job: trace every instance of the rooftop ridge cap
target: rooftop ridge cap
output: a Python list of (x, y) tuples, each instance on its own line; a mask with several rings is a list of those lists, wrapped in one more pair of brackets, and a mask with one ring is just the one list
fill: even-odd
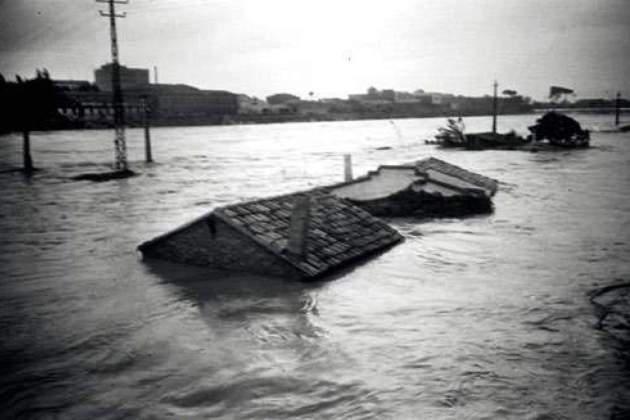
[[(431, 157), (426, 158), (415, 161), (414, 165), (418, 166), (422, 162), (429, 161), (427, 160), (432, 160), (440, 162), (466, 172), (476, 177), (479, 177), (485, 180), (493, 182), (498, 184), (499, 181), (493, 178), (488, 177), (484, 175), (476, 173), (456, 165), (431, 156)], [(454, 175), (456, 177), (462, 179), (460, 176)], [(426, 168), (436, 170), (438, 169), (432, 168)]]
[(412, 163), (405, 163), (401, 164), (389, 164), (379, 165), (377, 169), (377, 170), (384, 169), (389, 169), (393, 168), (398, 169), (415, 169), (416, 165)]
[(264, 197), (255, 198), (250, 200), (237, 202), (223, 205), (219, 207), (215, 208), (215, 210), (223, 210), (228, 209), (235, 206), (244, 205), (254, 204), (266, 201), (279, 199), (285, 197), (296, 196), (302, 194), (311, 194), (315, 195), (319, 194), (324, 195), (328, 195), (327, 191), (325, 191), (325, 187), (314, 187), (309, 189), (289, 193), (285, 193)]
[(451, 184), (437, 180), (429, 176), (427, 177), (428, 181), (446, 188), (449, 189), (461, 192), (477, 191), (479, 191), (483, 192), (485, 191), (481, 188), (469, 187), (462, 187)]

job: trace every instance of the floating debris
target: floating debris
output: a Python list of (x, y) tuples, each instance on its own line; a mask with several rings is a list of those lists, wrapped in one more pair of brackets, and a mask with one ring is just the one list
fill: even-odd
[(435, 137), (435, 141), (436, 143), (445, 147), (465, 147), (467, 142), (464, 132), (465, 130), (465, 126), (461, 117), (456, 120), (453, 118), (448, 118), (446, 127), (442, 127), (438, 128), (438, 133)]
[(426, 140), (425, 144), (436, 144), (444, 148), (461, 148), (469, 150), (518, 150), (531, 151), (589, 147), (590, 135), (588, 130), (583, 130), (577, 121), (565, 115), (552, 111), (538, 119), (535, 125), (528, 127), (532, 134), (525, 138), (512, 131), (505, 133), (488, 132), (474, 133), (465, 133), (465, 127), (460, 117), (457, 121), (450, 117), (447, 121), (447, 126), (439, 128), (434, 141)]
[(452, 217), (492, 212), (491, 198), (499, 188), (497, 181), (464, 169), (435, 158), (428, 158), (411, 163), (399, 165), (382, 165), (364, 176), (354, 180), (326, 187), (326, 191), (333, 195), (343, 198), (377, 216), (397, 217), (404, 216), (429, 217)]
[(503, 134), (499, 133), (486, 132), (480, 133), (471, 133), (466, 135), (467, 143), (465, 148), (472, 150), (486, 150), (490, 149), (499, 150), (515, 150), (528, 144), (531, 140), (522, 137), (511, 131)]
[(400, 242), (403, 238), (397, 231), (360, 208), (351, 204), (347, 201), (318, 190), (313, 190), (221, 207), (174, 230), (142, 244), (138, 248), (145, 257), (229, 270), (300, 279), (314, 279), (341, 268)]
[(590, 135), (588, 130), (583, 130), (579, 123), (574, 119), (563, 114), (552, 111), (547, 113), (537, 120), (536, 124), (528, 128), (532, 133), (532, 137), (537, 143), (546, 140), (549, 145), (564, 148), (580, 148), (589, 147)]
[(122, 179), (132, 177), (137, 175), (136, 173), (128, 169), (114, 171), (98, 173), (91, 173), (83, 174), (75, 176), (71, 179), (76, 180), (86, 180), (96, 182), (104, 182), (117, 179)]
[(528, 143), (529, 140), (519, 136), (514, 131), (503, 134), (490, 132), (474, 133), (465, 134), (465, 126), (461, 117), (456, 120), (452, 118), (447, 119), (447, 123), (446, 127), (440, 127), (434, 141), (426, 140), (425, 144), (436, 144), (445, 148), (464, 148), (470, 150), (501, 149), (515, 149)]

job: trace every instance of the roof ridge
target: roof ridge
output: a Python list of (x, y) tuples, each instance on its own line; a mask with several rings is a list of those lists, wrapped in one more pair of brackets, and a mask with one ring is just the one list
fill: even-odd
[[(475, 172), (469, 170), (457, 165), (453, 164), (432, 156), (418, 160), (413, 163), (418, 166), (423, 162), (435, 161), (455, 168), (462, 171), (466, 172), (474, 177), (478, 178), (495, 183), (499, 183), (497, 180)], [(427, 168), (432, 169), (437, 170), (434, 168)], [(457, 178), (461, 178), (456, 176)]]
[(229, 209), (230, 207), (246, 205), (259, 203), (265, 201), (276, 200), (285, 197), (302, 195), (307, 194), (314, 194), (312, 195), (321, 194), (328, 194), (324, 189), (324, 187), (314, 187), (306, 190), (302, 190), (295, 192), (278, 194), (267, 197), (263, 197), (255, 198), (250, 200), (237, 202), (220, 206), (214, 208), (214, 211), (219, 210)]
[[(214, 215), (226, 223), (240, 233), (251, 239), (260, 246), (288, 263), (299, 271), (304, 273), (309, 276), (318, 275), (322, 273), (316, 267), (312, 267), (308, 261), (304, 260), (297, 261), (291, 258), (281, 250), (277, 249), (269, 243), (263, 241), (255, 234), (253, 234), (241, 224), (235, 222), (234, 218), (226, 214), (224, 210), (229, 209), (230, 205), (225, 207), (217, 208), (213, 211)], [(244, 205), (260, 203), (260, 202), (287, 197), (296, 196), (311, 193), (315, 194), (314, 201), (320, 201), (323, 199), (329, 199), (352, 208), (356, 212), (376, 218), (364, 210), (357, 206), (353, 205), (346, 200), (315, 188), (313, 189), (275, 196), (267, 199), (262, 199), (239, 203)], [(324, 271), (329, 270), (328, 266)]]

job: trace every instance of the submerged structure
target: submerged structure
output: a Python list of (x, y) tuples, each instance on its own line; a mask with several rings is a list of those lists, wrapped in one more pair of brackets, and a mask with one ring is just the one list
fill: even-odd
[(434, 216), (451, 217), (490, 212), (492, 208), (491, 199), (498, 189), (498, 183), (493, 179), (477, 174), (433, 157), (401, 165), (383, 165), (363, 176), (354, 180), (334, 185), (326, 188), (330, 194), (346, 199), (376, 216), (396, 217), (401, 216), (430, 217)]
[(449, 118), (445, 127), (440, 127), (434, 141), (424, 141), (428, 144), (436, 144), (444, 148), (462, 148), (468, 150), (520, 150), (531, 151), (589, 147), (590, 137), (588, 130), (584, 130), (576, 120), (558, 112), (552, 111), (545, 114), (537, 120), (535, 124), (529, 127), (531, 134), (525, 138), (518, 135), (513, 131), (506, 133), (489, 132), (471, 133), (465, 133), (465, 128), (461, 118), (457, 120)]
[(222, 269), (298, 279), (313, 279), (341, 268), (395, 244), (403, 239), (397, 231), (360, 208), (342, 199), (319, 190), (313, 190), (220, 207), (187, 224), (140, 245), (139, 249), (145, 257)]
[(512, 150), (528, 144), (531, 140), (519, 136), (514, 132), (503, 133), (491, 132), (465, 133), (465, 127), (461, 118), (457, 119), (449, 118), (445, 127), (440, 127), (434, 141), (427, 141), (426, 144), (436, 144), (444, 148), (463, 148), (469, 150), (503, 149)]
[(561, 113), (552, 111), (547, 113), (537, 120), (535, 125), (528, 127), (532, 134), (535, 143), (546, 140), (549, 145), (561, 148), (580, 148), (589, 147), (590, 141), (590, 134), (588, 130), (583, 130), (578, 121)]

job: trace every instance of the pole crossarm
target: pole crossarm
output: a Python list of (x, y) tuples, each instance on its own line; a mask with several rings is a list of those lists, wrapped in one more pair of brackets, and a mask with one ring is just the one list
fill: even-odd
[(126, 12), (124, 12), (121, 14), (116, 14), (112, 15), (108, 13), (101, 11), (99, 11), (100, 15), (104, 17), (112, 17), (112, 16), (116, 18), (125, 18), (126, 16)]

